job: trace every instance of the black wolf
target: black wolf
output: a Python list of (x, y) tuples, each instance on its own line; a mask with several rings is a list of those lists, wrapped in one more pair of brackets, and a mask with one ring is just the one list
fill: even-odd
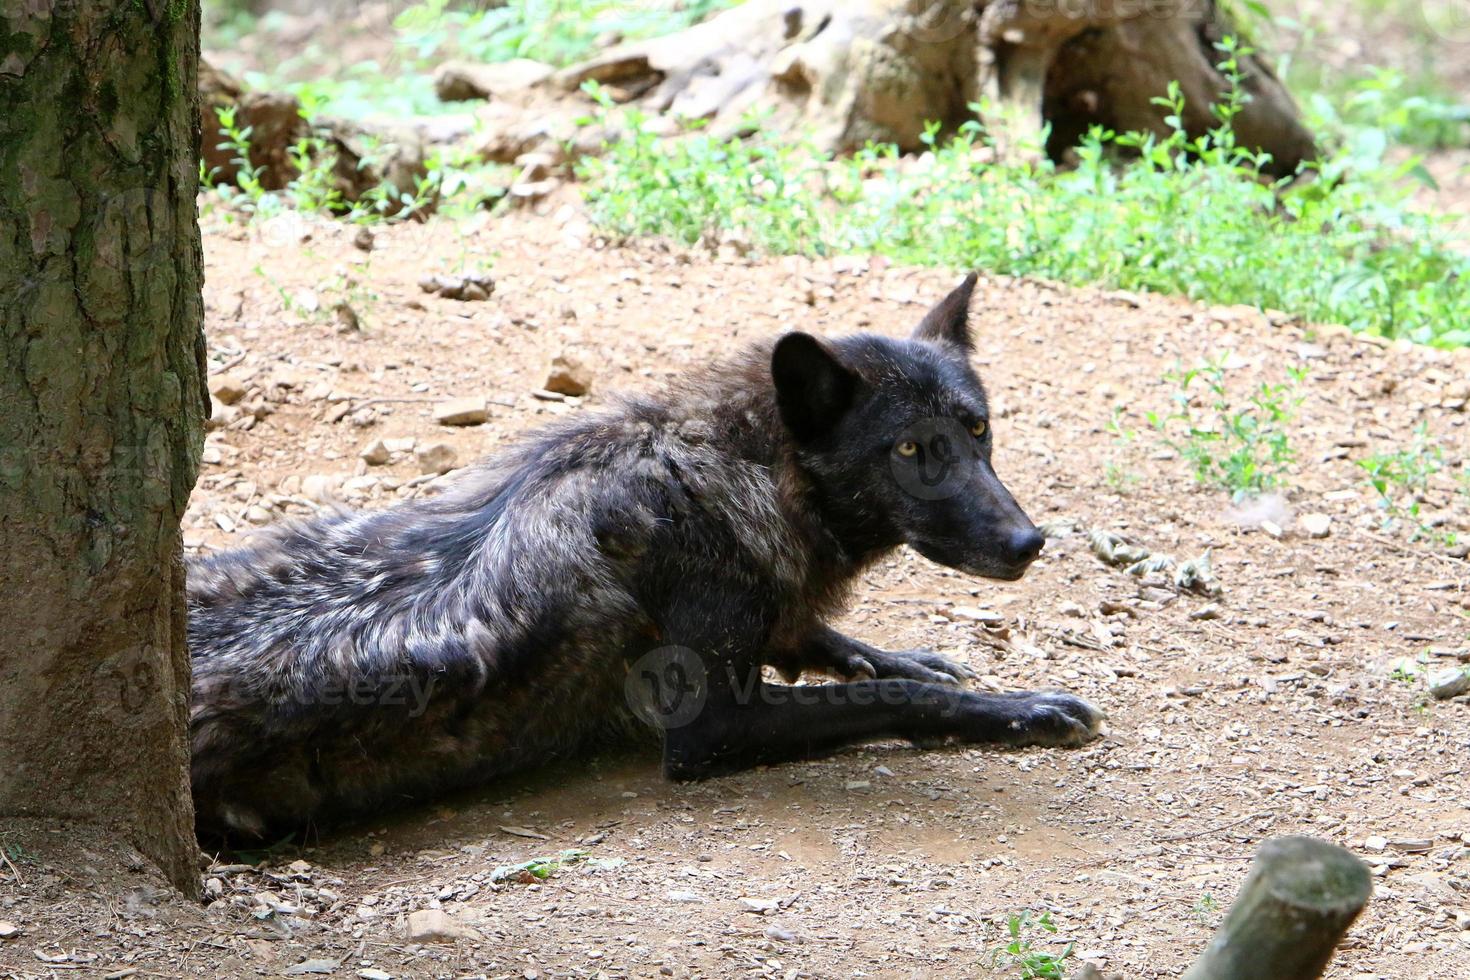
[[(200, 831), (264, 833), (373, 811), (588, 749), (651, 722), (662, 731), (665, 771), (686, 780), (830, 751), (877, 738), (1075, 746), (1097, 734), (1103, 716), (1086, 702), (1062, 693), (981, 694), (961, 688), (968, 670), (931, 652), (885, 653), (825, 626), (864, 569), (903, 544), (948, 567), (991, 578), (1017, 579), (1042, 549), (1043, 539), (990, 468), (992, 437), (985, 391), (969, 363), (971, 276), (929, 313), (906, 341), (862, 334), (829, 341), (791, 332), (658, 397), (629, 398), (611, 410), (583, 415), (490, 459), (442, 495), (376, 512), (338, 514), (279, 529), (250, 546), (200, 560), (189, 567), (189, 637), (193, 652), (192, 775)], [(825, 672), (847, 683), (787, 687), (761, 679), (763, 665), (793, 680), (803, 670)]]

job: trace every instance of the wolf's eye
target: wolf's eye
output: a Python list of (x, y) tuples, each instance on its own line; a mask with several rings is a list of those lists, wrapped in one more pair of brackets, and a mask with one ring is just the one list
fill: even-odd
[(912, 457), (916, 455), (919, 447), (915, 441), (905, 441), (900, 443), (896, 446), (896, 450), (901, 456)]
[(983, 437), (988, 430), (988, 423), (983, 420), (978, 420), (971, 425), (970, 430), (971, 434), (977, 438)]

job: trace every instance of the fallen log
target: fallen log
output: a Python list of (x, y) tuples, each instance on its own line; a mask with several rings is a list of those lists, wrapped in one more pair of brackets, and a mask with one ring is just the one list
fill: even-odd
[(1182, 980), (1314, 980), (1324, 972), (1344, 934), (1369, 900), (1372, 879), (1366, 866), (1346, 850), (1313, 838), (1293, 836), (1268, 840), (1261, 846), (1247, 878), (1227, 916), (1202, 955), (1183, 976)]

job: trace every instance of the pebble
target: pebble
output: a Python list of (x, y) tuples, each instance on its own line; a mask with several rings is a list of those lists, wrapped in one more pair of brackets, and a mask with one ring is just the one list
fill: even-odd
[(326, 503), (333, 499), (340, 483), (341, 477), (324, 474), (313, 474), (303, 478), (301, 489), (303, 495), (312, 500), (321, 503)]
[(13, 922), (0, 920), (0, 940), (10, 939), (18, 935), (21, 930)]
[(347, 302), (338, 302), (334, 308), (334, 312), (338, 333), (345, 334), (357, 333), (360, 329), (360, 320), (354, 309)]
[(451, 943), (463, 939), (476, 938), (473, 930), (452, 918), (449, 914), (440, 909), (425, 909), (410, 913), (407, 918), (406, 930), (408, 939), (415, 942), (444, 942)]
[(547, 378), (543, 386), (545, 390), (573, 397), (583, 396), (590, 390), (593, 380), (591, 371), (578, 360), (568, 354), (561, 354), (552, 359)]
[(248, 390), (244, 380), (235, 375), (227, 373), (216, 376), (210, 380), (209, 390), (216, 400), (225, 405), (232, 405), (244, 398)]
[(1314, 512), (1303, 515), (1300, 520), (1303, 530), (1312, 538), (1324, 538), (1330, 535), (1331, 529), (1331, 519), (1326, 513)]
[(357, 976), (362, 980), (393, 980), (393, 975), (385, 971), (374, 968), (365, 968), (358, 971)]
[(761, 914), (770, 914), (776, 912), (779, 908), (779, 903), (772, 899), (762, 899), (747, 897), (740, 897), (739, 903), (745, 911)]
[(337, 960), (321, 959), (309, 959), (290, 967), (282, 972), (286, 975), (330, 974), (336, 970), (338, 964)]
[(387, 464), (391, 457), (391, 452), (383, 439), (375, 439), (360, 451), (359, 457), (369, 465), (377, 466)]
[(433, 275), (420, 279), (419, 286), (422, 291), (439, 295), (446, 298), (464, 301), (482, 301), (489, 298), (494, 289), (493, 279), (487, 274), (471, 273), (459, 276)]
[(415, 450), (415, 456), (421, 472), (425, 474), (433, 474), (437, 475), (446, 473), (454, 468), (457, 456), (455, 449), (449, 444), (441, 442), (436, 442), (418, 446)]
[(484, 424), (489, 418), (488, 404), (483, 396), (471, 396), (453, 399), (439, 404), (434, 410), (434, 418), (437, 423), (448, 426), (470, 426)]

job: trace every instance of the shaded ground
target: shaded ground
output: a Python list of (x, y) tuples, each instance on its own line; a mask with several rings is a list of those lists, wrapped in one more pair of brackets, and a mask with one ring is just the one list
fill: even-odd
[[(1144, 583), (1097, 561), (1080, 531), (1056, 537), (1026, 579), (1008, 585), (969, 579), (904, 553), (871, 573), (843, 627), (882, 646), (935, 648), (971, 663), (993, 687), (1068, 687), (1111, 712), (1111, 735), (1081, 751), (925, 751), (886, 744), (694, 786), (663, 783), (653, 751), (580, 760), (271, 855), (225, 856), (211, 875), (207, 908), (177, 905), (130, 869), (116, 845), (8, 826), (1, 841), (16, 867), (0, 866), (0, 919), (17, 929), (0, 943), (0, 975), (49, 976), (82, 966), (87, 976), (278, 976), (306, 962), (332, 976), (885, 976), (1019, 976), (990, 964), (1010, 913), (1051, 911), (1060, 933), (1033, 932), (1038, 949), (1075, 952), (1129, 978), (1173, 977), (1206, 941), (1263, 838), (1305, 832), (1349, 846), (1375, 865), (1377, 892), (1330, 977), (1439, 978), (1470, 975), (1470, 703), (1426, 701), (1422, 680), (1392, 677), (1397, 659), (1422, 657), (1440, 667), (1469, 657), (1470, 564), (1384, 530), (1353, 458), (1407, 446), (1421, 423), (1455, 469), (1466, 463), (1470, 414), (1453, 407), (1470, 366), (1465, 354), (1381, 347), (1333, 332), (1321, 336), (1250, 311), (992, 278), (977, 290), (978, 363), (994, 394), (999, 471), (1036, 520), (1110, 529), (1184, 558), (1210, 548), (1225, 592), (1212, 619), (1208, 600)], [(461, 465), (552, 415), (595, 408), (612, 389), (650, 389), (744, 341), (790, 328), (903, 333), (958, 274), (842, 259), (826, 262), (599, 247), (570, 202), (549, 213), (456, 227), (442, 222), (379, 231), (371, 253), (353, 247), (351, 229), (281, 220), (248, 232), (213, 224), (206, 234), (208, 333), (214, 380), (227, 373), (243, 393), (212, 435), (185, 533), (192, 549), (226, 547), (256, 523), (309, 513), (325, 495), (372, 507), (436, 489), (406, 445), (449, 444)], [(1311, 540), (1285, 516), (1283, 537), (1238, 528), (1222, 492), (1202, 489), (1148, 430), (1144, 414), (1169, 408), (1168, 371), (1230, 351), (1234, 392), (1307, 361), (1291, 508), (1331, 515), (1331, 536)], [(421, 275), (489, 267), (498, 282), (488, 302), (457, 302), (421, 293)], [(582, 402), (537, 399), (552, 357), (567, 352), (592, 366), (593, 392)], [(593, 857), (533, 885), (492, 883), (494, 868), (577, 847)], [(404, 935), (406, 913), (438, 906), (471, 931), (455, 943), (412, 943)], [(468, 394), (489, 399), (488, 423), (452, 429), (432, 421), (437, 403)], [(1424, 509), (1469, 532), (1467, 501), (1436, 481)], [(399, 451), (371, 467), (358, 454), (380, 438)], [(332, 306), (351, 304), (363, 329), (341, 334)], [(1107, 431), (1115, 405), (1131, 441)]]

